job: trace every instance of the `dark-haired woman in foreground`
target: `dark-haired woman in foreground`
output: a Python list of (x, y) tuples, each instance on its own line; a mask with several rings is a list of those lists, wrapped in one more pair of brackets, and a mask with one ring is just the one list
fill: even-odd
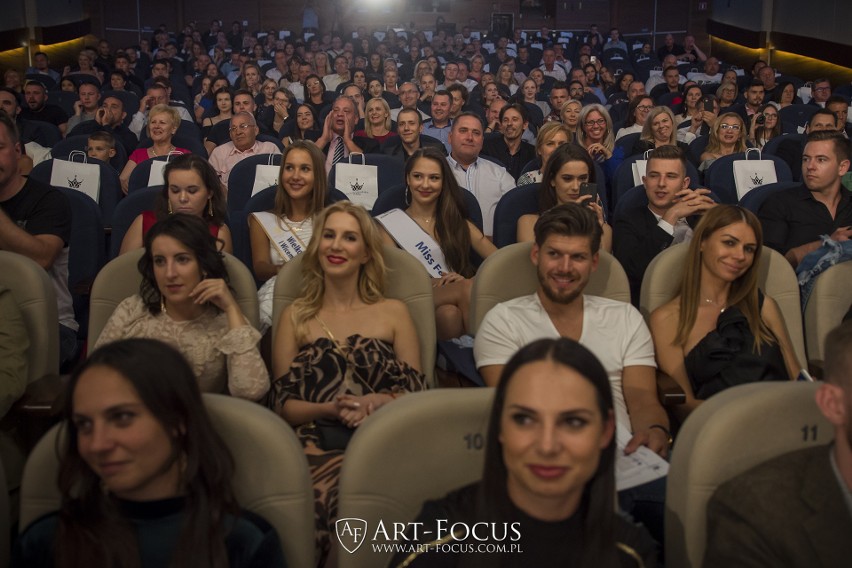
[[(568, 338), (538, 340), (522, 348), (505, 366), (497, 387), (489, 421), (482, 481), (449, 493), (444, 499), (426, 502), (416, 521), (424, 524), (417, 533), (430, 536), (418, 544), (429, 546), (426, 554), (396, 555), (390, 566), (483, 567), (648, 567), (656, 565), (654, 544), (647, 532), (618, 516), (615, 510), (615, 422), (610, 384), (603, 366), (590, 351)], [(475, 523), (488, 523), (484, 541), (446, 533), (457, 522), (472, 528)], [(477, 550), (479, 544), (516, 544), (523, 553), (490, 553)], [(474, 547), (475, 553), (453, 553), (467, 546)]]
[(238, 507), (230, 484), (235, 466), (232, 456), (208, 418), (193, 371), (179, 352), (163, 343), (148, 339), (132, 339), (113, 343), (97, 350), (69, 381), (60, 458), (59, 487), (63, 498), (60, 510), (40, 518), (28, 527), (17, 544), (12, 565), (31, 567), (125, 567), (158, 568), (166, 566), (236, 568), (285, 566), (277, 532), (263, 519)]

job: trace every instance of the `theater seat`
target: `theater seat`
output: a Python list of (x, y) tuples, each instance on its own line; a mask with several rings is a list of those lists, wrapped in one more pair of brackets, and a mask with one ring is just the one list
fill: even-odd
[[(255, 403), (223, 395), (203, 394), (203, 400), (214, 426), (233, 455), (236, 466), (235, 474), (232, 484), (237, 499), (242, 507), (264, 517), (278, 531), (287, 564), (294, 567), (311, 567), (314, 562), (314, 545), (313, 492), (306, 459), (301, 445), (290, 426), (276, 415)], [(60, 494), (57, 485), (58, 459), (56, 450), (60, 429), (57, 425), (40, 440), (27, 461), (21, 493), (20, 530), (24, 530), (32, 522), (44, 514), (58, 510), (60, 503)]]
[[(499, 249), (485, 260), (481, 266), (474, 281), (471, 296), (470, 333), (474, 336), (487, 311), (498, 303), (533, 293), (538, 289), (538, 282), (536, 269), (529, 258), (533, 243), (515, 243)], [(630, 299), (629, 285), (626, 274), (614, 256), (604, 251), (600, 251), (600, 258), (597, 270), (593, 272), (584, 293), (629, 303)]]
[(344, 552), (332, 534), (332, 542), (339, 548), (339, 568), (370, 568), (386, 566), (392, 554), (373, 551), (369, 540), (381, 520), (389, 528), (393, 523), (413, 521), (425, 500), (442, 498), (448, 492), (481, 479), (489, 411), (495, 389), (476, 389), (440, 389), (406, 395), (382, 408), (359, 428), (347, 448), (339, 485), (339, 519), (358, 518), (367, 522), (367, 541), (352, 554)]
[(849, 312), (852, 304), (852, 262), (843, 262), (833, 266), (818, 276), (804, 312), (805, 328), (809, 361), (814, 366), (821, 368), (824, 361), (824, 341), (828, 332), (838, 326)]
[[(486, 313), (498, 303), (534, 293), (539, 285), (536, 270), (531, 261), (530, 254), (533, 243), (517, 243), (499, 249), (485, 260), (478, 271), (471, 293), (470, 334), (474, 336)], [(584, 294), (599, 296), (628, 303), (631, 299), (628, 279), (623, 268), (613, 255), (601, 250), (598, 267), (592, 274)], [(657, 378), (658, 399), (665, 407), (684, 403), (685, 395), (678, 385), (666, 375), (658, 373)]]
[(805, 382), (761, 382), (732, 387), (710, 398), (691, 413), (680, 430), (673, 449), (667, 483), (665, 522), (665, 549), (666, 565), (682, 568), (701, 568), (706, 541), (706, 505), (716, 488), (721, 484), (763, 462), (788, 452), (830, 442), (833, 437), (833, 428), (821, 414), (813, 399), (818, 384)]
[[(383, 246), (384, 259), (388, 270), (386, 281), (385, 297), (398, 299), (406, 304), (417, 331), (421, 357), (421, 369), (426, 377), (427, 387), (435, 386), (434, 373), (436, 353), (436, 334), (435, 311), (431, 281), (424, 267), (410, 254), (395, 247)], [(302, 266), (303, 254), (283, 265), (279, 272), (275, 284), (273, 299), (273, 333), (272, 344), (274, 347), (279, 317), (284, 309), (303, 293)]]
[[(0, 251), (0, 282), (9, 289), (23, 319), (30, 345), (27, 351), (27, 366), (26, 389), (22, 397), (12, 406), (7, 415), (8, 425), (12, 425), (25, 450), (31, 448), (58, 417), (58, 402), (62, 387), (59, 377), (59, 344), (58, 309), (54, 286), (46, 271), (32, 260), (19, 254), (7, 251)], [(15, 477), (19, 477), (25, 454), (12, 451), (7, 460), (7, 471), (13, 472), (17, 470)]]
[[(98, 274), (92, 287), (88, 335), (88, 345), (93, 348), (105, 325), (118, 305), (126, 298), (139, 293), (139, 288), (142, 277), (138, 270), (137, 265), (145, 249), (138, 249), (119, 256), (104, 266)], [(224, 252), (225, 265), (236, 300), (249, 323), (259, 330), (259, 320), (258, 301), (254, 279), (249, 269), (236, 258)]]
[[(784, 318), (798, 361), (804, 365), (807, 360), (806, 356), (801, 313), (799, 289), (796, 276), (788, 261), (777, 251), (763, 246), (758, 273), (758, 285), (761, 290), (776, 301)], [(646, 269), (640, 292), (640, 311), (647, 320), (655, 309), (667, 302), (676, 295), (689, 247), (688, 242), (669, 247), (655, 257)]]

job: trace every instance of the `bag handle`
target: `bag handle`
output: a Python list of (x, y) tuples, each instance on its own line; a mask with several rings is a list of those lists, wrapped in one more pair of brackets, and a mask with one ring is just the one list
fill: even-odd
[(758, 160), (762, 160), (762, 153), (760, 149), (758, 148), (747, 148), (744, 153), (744, 159), (747, 160), (749, 159), (749, 153), (753, 151), (757, 152), (758, 156)]
[(366, 163), (366, 159), (364, 154), (359, 152), (354, 152), (349, 155), (348, 159), (350, 164), (353, 164), (352, 160), (353, 156), (357, 156), (355, 155), (361, 156), (361, 165), (367, 165)]
[(177, 150), (170, 150), (166, 156), (166, 163), (168, 163), (173, 155), (178, 155), (176, 156), (182, 155), (185, 153)]
[(80, 150), (72, 150), (68, 155), (68, 161), (73, 162), (75, 161), (74, 158), (79, 155), (82, 159), (81, 163), (86, 164), (88, 163), (88, 157), (86, 153)]
[(274, 164), (274, 157), (277, 155), (275, 154), (270, 154), (268, 155), (267, 164), (269, 166), (273, 166)]
[(650, 153), (653, 152), (653, 149), (647, 149), (643, 154), (643, 159), (647, 161), (648, 160), (649, 160)]

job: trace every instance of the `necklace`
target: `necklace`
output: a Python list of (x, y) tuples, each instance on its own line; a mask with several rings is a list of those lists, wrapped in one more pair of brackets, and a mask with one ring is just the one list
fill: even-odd
[[(151, 154), (155, 157), (159, 155), (156, 151), (153, 145), (150, 148), (150, 150)], [(175, 150), (177, 148), (173, 145), (171, 145), (166, 153), (167, 154), (168, 154)]]
[(412, 215), (412, 217), (416, 220), (418, 220), (427, 225), (429, 225), (432, 223), (433, 219), (432, 217), (428, 217), (416, 216), (416, 217)]
[(722, 313), (726, 310), (726, 306), (724, 304), (720, 309), (719, 306), (720, 304), (715, 300), (708, 298), (704, 297), (704, 303), (712, 305), (718, 308), (719, 308), (720, 313)]
[(308, 216), (300, 222), (296, 222), (290, 219), (285, 217), (287, 223), (289, 228), (293, 231), (298, 232), (302, 232), (309, 228), (311, 228), (312, 224), (312, 217)]

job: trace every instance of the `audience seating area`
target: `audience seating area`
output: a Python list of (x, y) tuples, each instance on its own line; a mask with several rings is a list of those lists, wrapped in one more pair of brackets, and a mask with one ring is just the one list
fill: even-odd
[[(347, 450), (339, 488), (339, 518), (358, 517), (372, 526), (380, 519), (387, 523), (412, 521), (423, 503), (480, 478), (492, 389), (438, 389), (435, 309), (431, 279), (419, 262), (401, 249), (385, 247), (388, 281), (386, 296), (405, 302), (415, 323), (428, 391), (405, 396), (359, 427)], [(704, 554), (707, 500), (718, 485), (766, 459), (810, 444), (830, 442), (833, 431), (813, 403), (815, 384), (751, 383), (724, 391), (700, 406), (679, 429), (671, 458), (666, 507), (666, 563), (670, 566), (699, 568)], [(91, 158), (100, 173), (98, 200), (65, 185), (73, 217), (70, 242), (69, 283), (81, 339), (91, 352), (107, 320), (121, 301), (138, 292), (141, 277), (136, 267), (142, 250), (119, 255), (122, 240), (136, 217), (151, 208), (167, 187), (152, 184), (151, 169), (169, 158), (161, 156), (140, 162), (131, 173), (126, 196), (118, 178), (132, 151), (117, 143), (115, 156), (107, 163)], [(308, 568), (314, 565), (313, 490), (303, 449), (289, 424), (260, 405), (221, 395), (204, 394), (204, 401), (215, 425), (239, 464), (234, 486), (242, 506), (265, 517), (278, 530), (289, 567)], [(59, 410), (55, 394), (59, 381), (58, 319), (54, 289), (45, 271), (26, 257), (0, 250), (0, 283), (9, 287), (24, 317), (30, 342), (28, 389), (10, 413), (31, 452), (22, 478), (19, 530), (41, 515), (58, 508), (56, 447), (64, 434), (55, 424)], [(799, 359), (818, 375), (824, 361), (824, 335), (841, 322), (852, 306), (852, 263), (840, 263), (820, 275), (803, 310), (796, 274), (782, 254), (765, 247), (759, 269), (759, 287), (778, 302)], [(469, 330), (474, 336), (488, 310), (498, 303), (535, 291), (540, 283), (530, 260), (532, 243), (517, 243), (517, 220), (524, 214), (539, 213), (538, 184), (514, 187), (499, 198), (494, 216), (493, 242), (499, 250), (479, 264), (470, 299)], [(750, 156), (742, 151), (720, 157), (705, 170), (698, 171), (711, 136), (698, 135), (687, 149), (689, 188), (707, 188), (716, 203), (737, 204), (755, 213), (779, 191), (799, 186), (788, 162), (775, 154), (785, 140), (805, 144), (803, 129), (819, 106), (795, 103), (778, 110), (784, 133), (766, 142), (761, 159), (773, 162), (777, 181), (756, 186), (739, 199), (733, 164)], [(227, 221), (235, 250), (224, 258), (235, 297), (248, 321), (258, 329), (260, 320), (248, 222), (251, 213), (273, 209), (277, 186), (255, 187), (257, 166), (282, 164), (278, 153), (248, 156), (231, 168), (227, 182)], [(635, 186), (632, 165), (645, 156), (630, 153), (641, 134), (632, 133), (615, 142), (624, 159), (612, 172), (596, 160), (594, 172), (606, 218), (611, 221), (626, 209), (648, 201), (643, 186)], [(670, 246), (651, 261), (642, 280), (640, 310), (647, 322), (651, 312), (674, 296), (688, 244)], [(54, 124), (30, 124), (21, 129), (52, 152), (28, 176), (49, 185), (54, 166), (87, 150), (88, 135), (63, 136)], [(377, 169), (378, 194), (371, 211), (374, 216), (406, 205), (405, 161), (395, 156), (367, 152), (362, 162)], [(615, 257), (604, 251), (584, 293), (630, 302), (628, 276)], [(644, 53), (639, 49), (609, 49), (598, 54), (611, 72), (629, 72), (642, 82), (663, 72), (655, 53)], [(302, 293), (301, 256), (284, 264), (275, 282), (273, 331), (283, 309)], [(208, 159), (201, 124), (182, 119), (172, 143)], [(366, 568), (385, 564), (391, 558), (366, 547), (338, 558), (340, 568)], [(47, 101), (73, 114), (77, 94), (60, 90), (58, 82), (43, 74), (26, 74), (48, 87)], [(6, 491), (0, 491), (0, 568), (4, 568), (10, 531)], [(187, 90), (182, 71), (171, 76), (181, 85), (170, 104), (192, 111), (198, 84)], [(658, 376), (659, 397), (665, 407), (683, 402), (685, 395), (664, 376)], [(462, 189), (468, 217), (481, 230), (484, 212), (474, 192)], [(348, 198), (338, 187), (336, 165), (329, 172), (326, 204)], [(121, 91), (128, 124), (141, 103), (137, 92)], [(476, 85), (464, 109), (486, 116), (481, 103), (484, 86)], [(654, 102), (682, 113), (681, 93), (665, 93)], [(740, 92), (753, 77), (725, 62), (721, 70), (737, 70)], [(680, 74), (702, 73), (701, 63), (679, 64)], [(582, 43), (573, 39), (565, 53), (580, 60)], [(256, 138), (286, 148), (280, 135), (259, 134)], [(485, 54), (492, 74), (504, 62), (491, 52)], [(545, 77), (538, 97), (545, 102), (554, 79)], [(536, 47), (525, 67), (537, 68), (543, 52)], [(778, 80), (790, 80), (798, 90), (806, 80), (779, 74)], [(77, 83), (93, 81), (91, 75), (69, 74)], [(814, 428), (815, 439), (802, 440), (802, 428)], [(153, 144), (144, 128), (139, 148)], [(148, 68), (139, 71), (139, 84), (151, 78)], [(700, 85), (705, 93), (715, 94), (718, 84)], [(611, 112), (622, 124), (627, 107)], [(265, 61), (261, 71), (274, 71), (275, 64)], [(539, 169), (538, 157), (524, 169)], [(187, 61), (187, 74), (200, 78)], [(242, 78), (237, 67), (234, 88)], [(746, 113), (739, 96), (736, 108)], [(6, 486), (0, 466), (0, 487)]]

